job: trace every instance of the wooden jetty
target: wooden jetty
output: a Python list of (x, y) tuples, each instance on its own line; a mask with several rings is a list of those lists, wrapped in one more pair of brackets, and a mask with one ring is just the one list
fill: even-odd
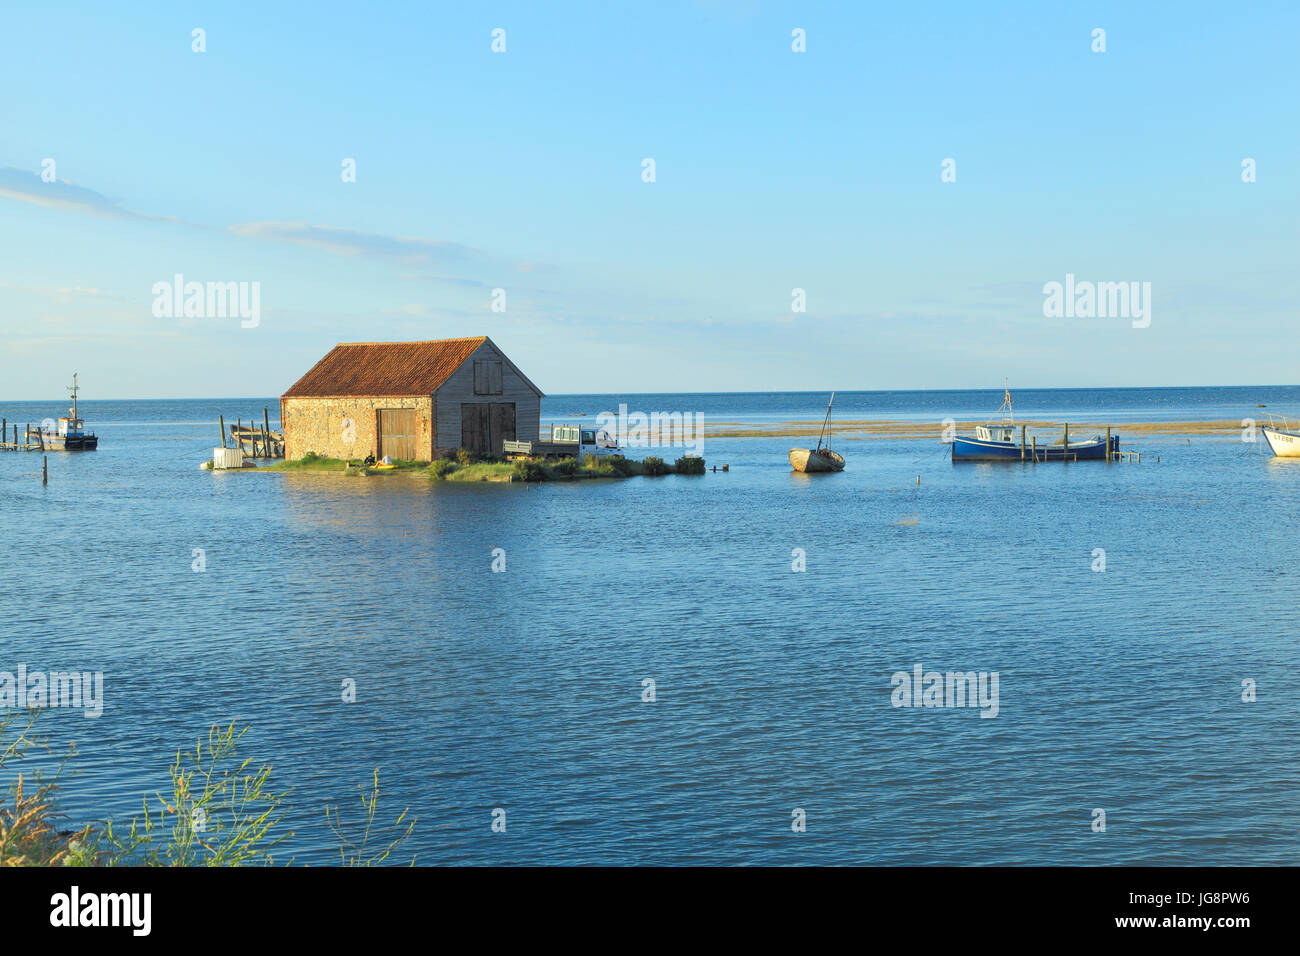
[(230, 447), (239, 448), (245, 458), (284, 458), (284, 433), (271, 430), (269, 423), (269, 411), (264, 407), (261, 425), (257, 424), (255, 418), (251, 418), (247, 426), (240, 419), (230, 426), (228, 432), (223, 415), (219, 417), (219, 430), (222, 448)]
[(10, 423), (5, 419), (0, 419), (0, 451), (46, 451), (45, 435), (40, 426), (34, 426), (27, 424), (23, 425), (22, 440), (19, 440), (19, 425), (15, 423)]

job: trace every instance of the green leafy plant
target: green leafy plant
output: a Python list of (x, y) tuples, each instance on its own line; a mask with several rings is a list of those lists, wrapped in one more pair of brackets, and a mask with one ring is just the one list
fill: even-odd
[(612, 455), (600, 459), (604, 462), (613, 470), (625, 477), (641, 474), (641, 467), (640, 463), (632, 461), (621, 455)]
[(514, 462), (512, 480), (522, 482), (538, 482), (545, 481), (547, 477), (545, 466), (538, 459), (520, 459)]
[(680, 475), (701, 475), (705, 473), (705, 462), (702, 457), (690, 456), (685, 456), (676, 460), (674, 467), (674, 471)]
[(608, 461), (601, 457), (593, 454), (588, 454), (582, 458), (581, 468), (584, 473), (600, 477), (609, 477), (621, 474)]
[(156, 819), (145, 797), (143, 818), (133, 818), (124, 833), (111, 822), (104, 827), (101, 848), (115, 864), (185, 866), (229, 866), (273, 863), (272, 850), (293, 832), (274, 837), (273, 831), (284, 818), (284, 801), (289, 792), (273, 792), (269, 787), (270, 765), (251, 768), (251, 757), (238, 762), (237, 745), (249, 728), (236, 729), (234, 721), (224, 731), (218, 724), (210, 727), (206, 751), (201, 738), (192, 752), (178, 753), (170, 769), (172, 792), (168, 798), (156, 793)]
[(441, 480), (446, 478), (449, 474), (457, 469), (457, 463), (447, 459), (439, 459), (433, 461), (429, 466), (428, 470), (432, 478)]
[[(413, 816), (407, 822), (408, 808), (404, 809), (395, 822), (386, 829), (386, 836), (381, 836), (378, 845), (371, 845), (371, 838), (375, 835), (375, 823), (379, 792), (379, 774), (376, 768), (369, 793), (363, 788), (360, 797), (363, 810), (361, 821), (343, 823), (337, 807), (326, 807), (326, 820), (339, 842), (340, 862), (345, 866), (369, 867), (384, 863), (391, 855), (413, 832), (417, 820)], [(412, 856), (411, 865), (416, 861)]]
[[(53, 775), (32, 774), (32, 786), (21, 772), (0, 803), (0, 866), (91, 866), (95, 865), (224, 866), (273, 863), (271, 851), (294, 833), (274, 834), (284, 817), (286, 792), (276, 793), (269, 788), (270, 765), (253, 769), (251, 759), (237, 760), (237, 744), (249, 728), (225, 727), (211, 726), (206, 746), (201, 738), (192, 753), (178, 754), (170, 769), (172, 786), (169, 798), (156, 793), (157, 811), (152, 813), (146, 797), (143, 817), (132, 819), (124, 830), (110, 821), (101, 828), (90, 824), (77, 831), (59, 830), (55, 803), (61, 780), (76, 749), (73, 744)], [(381, 865), (412, 834), (416, 820), (405, 810), (381, 834), (375, 829), (379, 791), (377, 768), (369, 792), (362, 792), (363, 820), (344, 825), (336, 808), (326, 807), (326, 818), (340, 842), (339, 854), (345, 865)], [(10, 768), (34, 748), (49, 750), (48, 742), (32, 733), (39, 711), (29, 711), (21, 722), (13, 712), (0, 716), (0, 771)]]
[(645, 459), (642, 464), (642, 474), (649, 476), (661, 476), (669, 473), (669, 468), (662, 458), (652, 456)]
[[(76, 752), (75, 745), (70, 745), (69, 750), (52, 776), (44, 776), (38, 771), (31, 777), (34, 790), (28, 787), (23, 773), (19, 772), (0, 805), (0, 866), (42, 866), (65, 865), (85, 860), (84, 843), (91, 834), (90, 826), (71, 833), (60, 832), (57, 822), (63, 815), (55, 812), (54, 803), (67, 762)], [(21, 761), (32, 748), (50, 750), (47, 742), (32, 733), (40, 711), (28, 711), (21, 722), (17, 714), (10, 712), (0, 718), (0, 770)]]

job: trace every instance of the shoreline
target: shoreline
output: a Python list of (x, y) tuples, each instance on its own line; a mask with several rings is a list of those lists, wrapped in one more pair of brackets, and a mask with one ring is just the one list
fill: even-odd
[[(1072, 433), (1081, 434), (1110, 427), (1115, 434), (1140, 436), (1159, 435), (1185, 436), (1194, 435), (1217, 436), (1239, 435), (1244, 430), (1239, 420), (1197, 420), (1191, 421), (1090, 422), (1086, 421), (1070, 422)], [(941, 437), (945, 426), (939, 422), (924, 422), (860, 419), (832, 422), (832, 432), (836, 439), (859, 440), (874, 440)], [(800, 438), (819, 435), (822, 427), (821, 420), (779, 422), (763, 425), (734, 422), (704, 423), (704, 438)], [(1030, 432), (1061, 431), (1063, 422), (1058, 420), (1023, 419), (1015, 422), (1016, 427), (1025, 426)], [(973, 419), (954, 423), (958, 434), (967, 434), (978, 425), (986, 424), (988, 419)], [(1256, 429), (1266, 423), (1256, 420)]]

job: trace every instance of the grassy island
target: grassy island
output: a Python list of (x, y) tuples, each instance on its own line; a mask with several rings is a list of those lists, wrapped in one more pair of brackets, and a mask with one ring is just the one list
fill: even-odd
[(365, 465), (361, 459), (349, 460), (322, 457), (310, 452), (300, 459), (261, 467), (258, 471), (308, 473), (333, 473), (356, 477), (378, 477), (396, 474), (421, 475), (437, 481), (479, 482), (540, 482), (603, 478), (650, 477), (671, 474), (699, 475), (705, 472), (704, 459), (695, 457), (682, 457), (672, 464), (654, 456), (638, 461), (619, 456), (572, 458), (555, 460), (525, 459), (506, 461), (489, 456), (478, 456), (460, 449), (454, 457), (439, 458), (431, 462), (395, 461), (392, 467), (381, 469)]

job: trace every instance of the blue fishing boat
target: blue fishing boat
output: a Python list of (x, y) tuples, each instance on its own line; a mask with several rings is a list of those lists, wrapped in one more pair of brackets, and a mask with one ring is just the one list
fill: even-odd
[(1119, 435), (1110, 436), (1109, 440), (1100, 434), (1080, 440), (1069, 439), (1067, 434), (1053, 443), (1027, 443), (1023, 424), (1018, 435), (1012, 409), (1010, 389), (1005, 392), (1003, 403), (999, 410), (1002, 414), (1001, 421), (976, 427), (974, 437), (954, 436), (952, 443), (952, 461), (986, 462), (991, 461), (1063, 461), (1106, 460), (1109, 452), (1112, 459), (1119, 451)]

